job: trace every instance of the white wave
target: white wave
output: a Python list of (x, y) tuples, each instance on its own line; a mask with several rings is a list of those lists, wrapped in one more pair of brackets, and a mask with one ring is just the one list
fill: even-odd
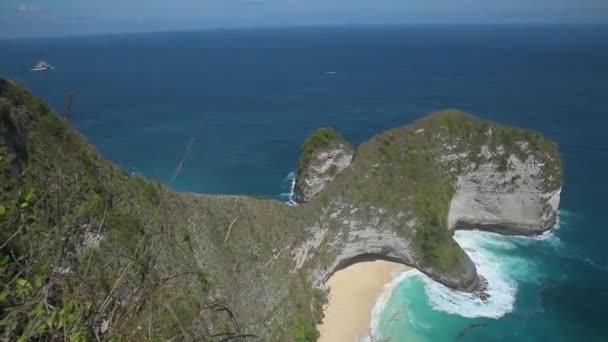
[[(379, 327), (381, 319), (381, 316), (385, 309), (394, 291), (401, 282), (410, 277), (422, 274), (417, 269), (413, 269), (396, 274), (393, 274), (393, 279), (389, 283), (384, 285), (383, 291), (377, 300), (372, 310), (371, 320), (370, 327), (371, 335), (378, 337), (379, 331)], [(370, 342), (369, 336), (362, 341)]]
[(281, 197), (287, 199), (286, 203), (291, 206), (296, 206), (298, 205), (296, 201), (295, 200), (295, 191), (296, 177), (294, 172), (291, 172), (285, 177), (284, 182), (289, 182), (289, 192), (285, 193), (281, 193)]
[(564, 210), (558, 210), (556, 218), (556, 222), (555, 222), (554, 226), (551, 231), (557, 230), (561, 228), (562, 220), (568, 216), (571, 216), (571, 213)]
[[(433, 280), (417, 270), (408, 271), (396, 277), (384, 287), (384, 291), (376, 303), (372, 311), (371, 330), (373, 336), (377, 336), (382, 331), (379, 327), (381, 317), (394, 291), (402, 282), (411, 277), (415, 276), (422, 280), (427, 301), (434, 310), (440, 311), (469, 318), (477, 318), (482, 317), (498, 319), (514, 310), (519, 281), (529, 282), (541, 280), (535, 278), (534, 262), (510, 253), (519, 245), (525, 246), (536, 243), (548, 244), (556, 249), (561, 245), (561, 241), (554, 233), (563, 226), (564, 219), (575, 214), (559, 210), (555, 225), (553, 229), (541, 235), (533, 237), (507, 236), (489, 232), (471, 231), (456, 231), (454, 237), (457, 242), (467, 253), (475, 264), (479, 275), (487, 281), (487, 287), (486, 292), (490, 297), (483, 301), (478, 296), (452, 290)], [(408, 318), (411, 323), (415, 313), (408, 311)]]
[(545, 232), (539, 235), (530, 237), (521, 236), (517, 236), (511, 237), (516, 241), (521, 244), (525, 245), (529, 245), (539, 241), (545, 242), (554, 248), (561, 248), (562, 242), (558, 236), (555, 233), (561, 229), (563, 222), (565, 218), (572, 215), (570, 212), (559, 210), (557, 216), (556, 221), (552, 229)]
[(557, 220), (559, 221), (561, 217), (561, 219), (580, 216), (579, 215), (579, 214), (575, 212), (570, 211), (563, 209), (558, 209), (558, 215)]
[[(534, 281), (531, 270), (533, 263), (523, 258), (507, 254), (519, 245), (528, 245), (541, 242), (558, 249), (561, 245), (561, 240), (555, 235), (555, 231), (560, 229), (565, 213), (559, 211), (554, 229), (535, 237), (505, 236), (496, 233), (473, 231), (457, 231), (453, 237), (461, 247), (465, 250), (477, 267), (477, 272), (488, 282), (486, 292), (489, 296), (488, 300), (483, 300), (473, 295), (454, 291), (422, 275), (425, 285), (425, 291), (428, 301), (433, 308), (437, 310), (470, 318), (484, 317), (491, 318), (500, 318), (514, 309), (519, 280)], [(506, 252), (498, 255), (497, 251)]]
[(490, 297), (484, 300), (473, 294), (454, 291), (432, 280), (425, 276), (421, 276), (425, 284), (425, 291), (428, 301), (433, 309), (470, 318), (484, 317), (493, 318), (499, 318), (512, 311), (514, 307), (517, 290), (517, 283), (504, 268), (506, 264), (504, 259), (485, 248), (501, 246), (509, 248), (508, 241), (504, 241), (501, 236), (491, 233), (472, 231), (456, 231), (454, 238), (467, 253), (476, 265), (478, 274), (488, 282), (486, 292)]
[(532, 237), (513, 237), (513, 239), (522, 245), (527, 246), (540, 242), (544, 243), (550, 246), (555, 249), (562, 247), (562, 242), (558, 236), (556, 236), (554, 231), (547, 231), (540, 235)]

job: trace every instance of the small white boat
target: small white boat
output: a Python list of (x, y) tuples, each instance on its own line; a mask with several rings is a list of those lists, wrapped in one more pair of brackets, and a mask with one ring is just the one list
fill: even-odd
[(43, 60), (37, 63), (34, 68), (30, 69), (33, 71), (42, 71), (51, 70), (55, 68), (52, 66), (47, 62)]

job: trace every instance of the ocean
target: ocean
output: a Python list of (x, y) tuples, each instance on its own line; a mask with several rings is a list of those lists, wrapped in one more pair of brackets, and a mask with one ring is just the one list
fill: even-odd
[[(465, 248), (489, 283), (490, 300), (483, 302), (449, 290), (413, 271), (399, 277), (373, 313), (378, 337), (399, 341), (608, 341), (605, 313), (608, 307), (608, 225), (604, 216), (608, 207), (608, 26), (467, 26), (462, 26), (343, 27), (233, 30), (8, 40), (0, 41), (0, 74), (25, 84), (61, 112), (67, 93), (74, 93), (74, 106), (69, 119), (105, 157), (133, 172), (169, 183), (179, 191), (260, 195), (287, 201), (301, 144), (312, 129), (332, 125), (356, 145), (387, 128), (405, 124), (433, 111), (446, 108), (460, 108), (483, 118), (538, 130), (558, 142), (564, 159), (565, 179), (558, 225), (552, 233), (536, 238), (507, 237), (482, 232), (457, 232), (456, 239)], [(56, 69), (48, 72), (28, 71), (40, 59), (48, 60)], [(179, 174), (174, 173), (192, 138), (193, 143)]]

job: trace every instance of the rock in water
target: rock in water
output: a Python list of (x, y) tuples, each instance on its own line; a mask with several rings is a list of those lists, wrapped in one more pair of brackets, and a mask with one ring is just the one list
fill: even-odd
[(302, 151), (299, 164), (294, 192), (295, 198), (298, 203), (304, 203), (309, 201), (346, 168), (350, 165), (354, 154), (352, 146), (337, 132), (330, 128), (320, 128), (309, 135), (302, 147)]

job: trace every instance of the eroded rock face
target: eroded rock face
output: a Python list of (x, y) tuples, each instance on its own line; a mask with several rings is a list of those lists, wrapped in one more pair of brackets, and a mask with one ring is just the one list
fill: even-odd
[[(323, 128), (313, 133), (304, 144), (297, 177), (296, 196), (308, 205), (293, 207), (281, 202), (248, 197), (173, 193), (167, 188), (121, 171), (101, 159), (92, 148), (53, 113), (49, 113), (27, 93), (11, 88), (10, 96), (4, 95), (13, 84), (0, 80), (0, 156), (11, 164), (24, 151), (30, 152), (28, 162), (16, 165), (26, 168), (18, 184), (8, 163), (0, 164), (0, 180), (25, 189), (32, 187), (54, 193), (59, 186), (54, 180), (65, 179), (62, 199), (67, 206), (62, 222), (81, 222), (82, 235), (58, 236), (52, 239), (36, 239), (55, 227), (47, 218), (55, 216), (55, 198), (42, 196), (33, 208), (38, 218), (12, 242), (18, 249), (36, 247), (42, 257), (55, 257), (53, 245), (47, 246), (48, 241), (98, 250), (90, 269), (110, 269), (144, 246), (139, 260), (156, 260), (144, 266), (151, 271), (142, 273), (139, 264), (131, 263), (115, 293), (132, 293), (131, 289), (158, 283), (157, 279), (172, 279), (145, 298), (134, 296), (122, 299), (117, 311), (139, 305), (142, 319), (155, 310), (157, 299), (196, 312), (210, 303), (229, 307), (234, 316), (218, 316), (210, 309), (181, 322), (193, 340), (209, 340), (225, 332), (236, 316), (244, 334), (253, 334), (263, 339), (289, 341), (293, 322), (318, 320), (322, 305), (311, 288), (320, 288), (335, 271), (362, 260), (385, 259), (412, 266), (453, 289), (472, 291), (481, 283), (472, 261), (451, 237), (454, 229), (482, 228), (506, 233), (535, 234), (553, 226), (561, 189), (561, 163), (555, 146), (540, 134), (487, 122), (458, 111), (437, 112), (412, 124), (381, 133), (359, 146), (355, 158), (352, 147), (335, 131)], [(98, 284), (115, 282), (111, 271), (85, 286), (104, 291)], [(160, 323), (151, 334), (174, 337), (179, 331)], [(16, 203), (22, 191), (0, 192), (2, 203)], [(27, 141), (34, 147), (59, 146), (67, 142), (70, 148), (24, 148)], [(61, 267), (60, 272), (77, 272), (78, 268)], [(101, 243), (106, 232), (119, 234)], [(59, 168), (63, 160), (70, 160), (69, 168)], [(97, 218), (95, 222), (82, 221), (84, 217)], [(63, 169), (61, 178), (53, 171)]]
[(312, 133), (303, 146), (303, 154), (301, 158), (294, 191), (295, 200), (299, 203), (304, 203), (309, 201), (340, 173), (351, 164), (354, 155), (354, 151), (351, 145), (346, 142), (338, 133), (331, 129), (327, 128), (323, 128)]
[(463, 262), (452, 272), (447, 273), (424, 265), (416, 254), (415, 247), (411, 238), (398, 234), (397, 231), (402, 228), (413, 230), (420, 223), (410, 215), (403, 213), (395, 215), (380, 208), (373, 207), (362, 209), (353, 204), (337, 201), (329, 204), (320, 217), (317, 225), (308, 227), (312, 237), (307, 243), (298, 249), (295, 254), (296, 267), (300, 267), (306, 262), (315, 258), (320, 259), (321, 264), (312, 270), (313, 285), (321, 287), (336, 272), (358, 262), (377, 260), (384, 260), (403, 264), (418, 269), (432, 278), (456, 290), (469, 291), (475, 290), (478, 283), (477, 273), (473, 262), (467, 255), (463, 253)]
[(417, 225), (416, 219), (412, 219), (403, 215), (388, 217), (382, 209), (372, 208), (368, 213), (372, 215), (352, 215), (348, 221), (340, 218), (343, 230), (342, 234), (335, 235), (329, 244), (336, 255), (332, 264), (321, 272), (316, 274), (317, 282), (325, 283), (335, 272), (358, 262), (372, 260), (385, 260), (399, 263), (416, 268), (445, 285), (457, 290), (469, 291), (475, 289), (478, 281), (475, 267), (471, 259), (465, 254), (459, 269), (451, 273), (441, 272), (421, 264), (419, 259), (416, 255), (412, 241), (395, 233), (397, 227), (405, 226), (411, 229)]
[(450, 110), (433, 114), (411, 125), (387, 131), (360, 145), (352, 162), (337, 178), (325, 180), (322, 192), (310, 202), (321, 212), (315, 226), (309, 228), (312, 237), (298, 254), (296, 265), (313, 264), (312, 277), (314, 284), (323, 284), (334, 272), (360, 260), (381, 259), (402, 263), (418, 269), (437, 281), (452, 288), (467, 291), (477, 291), (482, 280), (477, 274), (474, 264), (465, 251), (452, 238), (454, 229), (482, 229), (508, 234), (533, 235), (551, 228), (555, 223), (562, 185), (560, 156), (555, 145), (539, 133), (480, 120), (459, 111)]
[(486, 160), (476, 168), (468, 170), (458, 177), (456, 187), (456, 193), (451, 202), (448, 221), (450, 229), (479, 229), (493, 231), (504, 234), (531, 235), (539, 234), (551, 228), (555, 224), (562, 186), (550, 185), (543, 172), (544, 164), (530, 153), (524, 161), (514, 155), (509, 155), (507, 168), (501, 172), (491, 156), (486, 156)]

